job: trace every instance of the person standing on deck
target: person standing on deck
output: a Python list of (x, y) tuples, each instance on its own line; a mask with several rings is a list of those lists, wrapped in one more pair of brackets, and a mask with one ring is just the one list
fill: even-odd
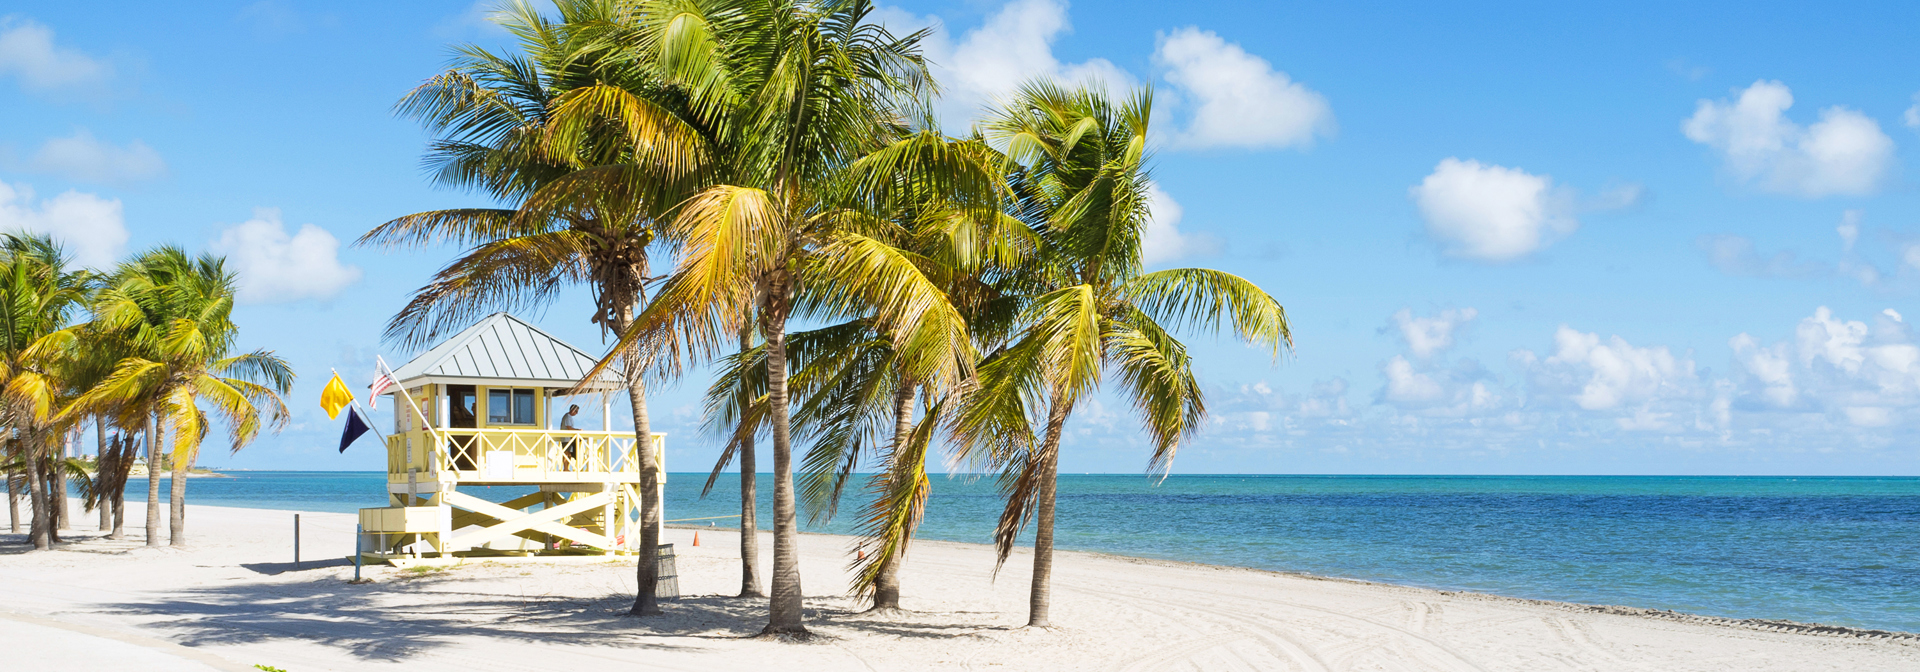
[[(571, 405), (567, 413), (562, 416), (560, 423), (560, 430), (568, 432), (577, 432), (576, 418), (581, 408), (577, 405)], [(569, 436), (564, 439), (564, 451), (568, 469), (572, 469), (576, 459), (576, 453), (575, 449), (576, 437)]]

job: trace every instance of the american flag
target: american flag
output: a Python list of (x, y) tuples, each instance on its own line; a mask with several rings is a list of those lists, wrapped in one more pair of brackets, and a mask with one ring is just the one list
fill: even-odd
[(376, 356), (376, 376), (370, 386), (369, 402), (370, 408), (377, 409), (378, 397), (389, 388), (396, 385), (389, 370), (382, 358)]

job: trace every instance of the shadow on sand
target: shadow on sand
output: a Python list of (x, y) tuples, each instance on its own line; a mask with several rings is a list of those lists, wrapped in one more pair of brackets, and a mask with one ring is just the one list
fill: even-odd
[(352, 567), (351, 559), (340, 557), (334, 558), (319, 558), (304, 560), (299, 563), (285, 562), (243, 563), (239, 566), (256, 573), (267, 575), (277, 575), (292, 571), (305, 571), (336, 567)]
[[(256, 643), (264, 640), (285, 639), (332, 647), (363, 660), (402, 661), (411, 655), (450, 646), (467, 637), (562, 646), (572, 645), (642, 650), (680, 650), (696, 648), (674, 643), (677, 638), (721, 640), (757, 636), (766, 619), (766, 601), (712, 595), (683, 597), (663, 603), (664, 614), (641, 619), (628, 616), (631, 595), (585, 598), (462, 591), (460, 575), (388, 578), (378, 583), (351, 585), (332, 575), (287, 583), (238, 583), (173, 591), (166, 600), (129, 603), (111, 612), (161, 618), (176, 641), (189, 646)], [(990, 614), (944, 612), (876, 617), (816, 603), (849, 601), (837, 598), (810, 599), (809, 622), (818, 629), (845, 629), (906, 638), (954, 638), (994, 629)], [(247, 565), (250, 570), (272, 575), (285, 562)]]

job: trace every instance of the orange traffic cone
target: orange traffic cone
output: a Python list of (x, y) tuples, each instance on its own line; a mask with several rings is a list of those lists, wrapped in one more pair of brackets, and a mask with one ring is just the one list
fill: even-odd
[(696, 531), (693, 538), (692, 546), (696, 546), (696, 547), (700, 545), (698, 532)]

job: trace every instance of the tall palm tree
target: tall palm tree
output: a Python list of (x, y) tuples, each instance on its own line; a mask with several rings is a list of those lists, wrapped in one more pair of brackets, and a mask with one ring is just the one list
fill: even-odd
[(121, 265), (93, 306), (95, 328), (124, 337), (132, 349), (99, 384), (76, 398), (72, 413), (105, 413), (129, 407), (144, 407), (173, 430), (169, 545), (186, 545), (185, 495), (187, 477), (214, 417), (227, 426), (230, 449), (237, 452), (256, 439), (263, 422), (277, 433), (290, 419), (281, 395), (288, 393), (296, 376), (287, 362), (268, 350), (236, 351), (238, 329), (231, 318), (236, 282), (221, 258), (208, 255), (193, 257), (176, 247), (160, 247)]
[(965, 323), (940, 291), (891, 240), (894, 236), (882, 212), (900, 175), (911, 175), (960, 202), (992, 200), (991, 172), (949, 148), (939, 134), (911, 133), (904, 120), (932, 89), (918, 46), (921, 33), (900, 39), (868, 20), (873, 6), (865, 0), (718, 0), (700, 3), (669, 1), (645, 3), (636, 59), (653, 65), (667, 84), (683, 94), (707, 128), (718, 129), (725, 150), (708, 155), (714, 182), (680, 205), (666, 233), (682, 246), (680, 260), (647, 309), (622, 336), (621, 348), (633, 345), (667, 371), (678, 371), (690, 359), (711, 357), (730, 347), (745, 318), (758, 324), (767, 353), (769, 425), (774, 463), (774, 541), (768, 635), (805, 635), (798, 561), (786, 328), (788, 319), (802, 314), (836, 320), (868, 316), (910, 356), (907, 368), (918, 380), (947, 380), (965, 375), (973, 359), (964, 339)]
[[(614, 0), (565, 0), (556, 3), (558, 19), (549, 19), (528, 4), (514, 4), (493, 17), (519, 40), (517, 53), (498, 54), (471, 45), (458, 48), (454, 66), (409, 93), (397, 106), (437, 135), (426, 158), (439, 184), (481, 192), (512, 207), (439, 210), (399, 217), (368, 232), (358, 243), (390, 247), (424, 247), (452, 243), (472, 247), (444, 268), (389, 323), (387, 338), (417, 349), (494, 311), (546, 306), (562, 289), (583, 284), (594, 292), (594, 322), (615, 335), (627, 330), (644, 298), (650, 272), (650, 249), (659, 239), (659, 216), (697, 182), (697, 166), (709, 139), (662, 92), (648, 68), (636, 66), (612, 45), (637, 21), (628, 4)], [(661, 531), (657, 472), (643, 469), (640, 496), (641, 527), (635, 616), (658, 613), (653, 555)], [(623, 349), (625, 381), (633, 417), (639, 463), (655, 464), (643, 363)]]
[[(870, 612), (886, 614), (900, 611), (900, 568), (932, 487), (924, 466), (935, 429), (945, 420), (949, 390), (916, 381), (904, 370), (896, 346), (866, 318), (839, 325), (789, 335), (790, 389), (800, 408), (793, 414), (794, 434), (813, 443), (804, 460), (796, 489), (812, 521), (833, 517), (854, 472), (866, 463), (879, 473), (865, 487), (869, 499), (861, 508), (859, 556), (854, 563), (854, 592), (871, 598)], [(1017, 266), (1035, 243), (1024, 224), (996, 213), (949, 208), (933, 193), (924, 198), (907, 197), (891, 219), (905, 232), (902, 243), (926, 275), (935, 279), (963, 314), (977, 341), (990, 342), (1003, 338), (1009, 316), (991, 281)], [(751, 440), (765, 418), (765, 350), (756, 349), (728, 359), (709, 393), (709, 424), (739, 428), (735, 442)], [(954, 141), (953, 149), (977, 152), (984, 162), (1000, 157), (977, 140)], [(924, 396), (925, 402), (916, 414), (915, 399)], [(724, 454), (715, 474), (730, 458)]]
[[(1166, 330), (1171, 323), (1218, 329), (1225, 322), (1244, 341), (1271, 348), (1276, 357), (1291, 344), (1290, 328), (1281, 304), (1243, 277), (1206, 269), (1181, 269), (1142, 273), (1140, 254), (1148, 213), (1147, 139), (1152, 97), (1145, 89), (1117, 103), (1094, 87), (1067, 88), (1045, 80), (1028, 83), (982, 126), (988, 138), (1007, 153), (1018, 216), (1026, 220), (1042, 244), (1022, 273), (1010, 275), (1002, 290), (1020, 298), (1017, 330), (980, 365), (980, 383), (957, 414), (955, 434), (975, 459), (1001, 466), (1007, 501), (995, 534), (1002, 564), (1027, 522), (1036, 524), (1029, 626), (1048, 627), (1058, 458), (1063, 428), (1078, 404), (1100, 388), (1105, 373), (1116, 374), (1118, 392), (1134, 406), (1153, 445), (1148, 469), (1165, 473), (1182, 441), (1198, 429), (1206, 408), (1185, 347)], [(1036, 419), (1042, 428), (1037, 443), (1030, 426)]]
[(58, 534), (50, 475), (62, 466), (52, 460), (51, 445), (70, 426), (60, 416), (69, 395), (67, 375), (69, 354), (77, 342), (70, 321), (86, 300), (89, 274), (83, 271), (66, 271), (66, 257), (49, 237), (0, 233), (0, 397), (0, 409), (9, 430), (8, 451), (17, 470), (25, 473), (31, 510), (30, 536), (35, 549), (48, 550)]

